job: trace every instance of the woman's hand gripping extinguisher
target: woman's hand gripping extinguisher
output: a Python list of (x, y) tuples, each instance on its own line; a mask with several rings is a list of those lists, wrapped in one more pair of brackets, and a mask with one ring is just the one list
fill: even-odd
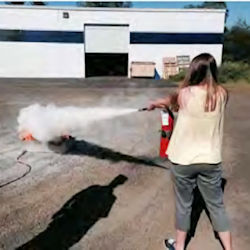
[[(174, 116), (171, 110), (169, 109), (165, 109), (161, 110), (161, 132), (160, 151), (160, 157), (163, 158), (167, 158), (168, 156), (166, 153), (167, 149), (170, 139), (173, 130), (174, 122)], [(149, 109), (147, 108), (142, 108), (137, 111), (146, 111)]]
[(165, 110), (161, 110), (161, 131), (160, 150), (160, 157), (163, 158), (167, 158), (168, 156), (166, 153), (170, 139), (173, 130), (174, 122), (174, 116), (170, 109), (163, 109)]

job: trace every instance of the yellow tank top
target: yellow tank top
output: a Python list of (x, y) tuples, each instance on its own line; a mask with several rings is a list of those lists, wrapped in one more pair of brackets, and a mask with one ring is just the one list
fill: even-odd
[(191, 87), (187, 87), (180, 90), (178, 99), (182, 104), (179, 110), (177, 120), (170, 141), (167, 151), (170, 161), (177, 164), (186, 165), (202, 163), (216, 164), (222, 162), (222, 142), (223, 134), (224, 112), (226, 99), (222, 94), (218, 95), (216, 107), (214, 111), (210, 112), (205, 112), (204, 108), (207, 94), (206, 89), (196, 86)]

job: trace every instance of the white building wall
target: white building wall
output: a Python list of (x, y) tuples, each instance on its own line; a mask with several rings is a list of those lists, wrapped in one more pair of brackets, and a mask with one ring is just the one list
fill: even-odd
[[(224, 30), (224, 24), (225, 12), (221, 10), (197, 10), (193, 9), (189, 10), (151, 10), (145, 9), (141, 10), (135, 9), (64, 9), (41, 7), (22, 7), (0, 6), (0, 29), (15, 30), (54, 31), (71, 31), (84, 32), (84, 24), (128, 24), (130, 32), (186, 33), (216, 33), (221, 34)], [(0, 77), (75, 77), (77, 78), (85, 76), (84, 54), (84, 43), (22, 42), (13, 42), (0, 41)], [(222, 50), (222, 44), (129, 44), (129, 66), (132, 61), (152, 61), (156, 62), (158, 74), (162, 75), (162, 58), (166, 56), (188, 55), (192, 58), (202, 52), (208, 52), (214, 55), (218, 63), (221, 64)], [(65, 11), (69, 13), (69, 19), (63, 19), (63, 13)]]
[(67, 44), (47, 43), (27, 43), (19, 42), (15, 43), (9, 42), (0, 42), (0, 77), (27, 78), (81, 78), (85, 75), (84, 60), (84, 48), (82, 44)]
[[(153, 10), (147, 9), (116, 9), (102, 8), (100, 9), (96, 8), (61, 9), (41, 7), (6, 7), (0, 6), (0, 28), (16, 29), (45, 30), (83, 31), (83, 23), (130, 24), (130, 31), (142, 31), (173, 32), (203, 32), (224, 33), (224, 23), (225, 13), (223, 10), (199, 9), (177, 9), (179, 10), (170, 9), (166, 10), (162, 9)], [(69, 19), (64, 19), (61, 14), (65, 11), (69, 13), (70, 17)]]

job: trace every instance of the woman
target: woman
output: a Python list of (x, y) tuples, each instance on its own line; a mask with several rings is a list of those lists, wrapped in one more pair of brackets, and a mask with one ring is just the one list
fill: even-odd
[(170, 108), (178, 110), (178, 118), (167, 151), (170, 160), (173, 164), (171, 170), (174, 178), (174, 182), (176, 198), (176, 241), (167, 240), (166, 244), (169, 249), (183, 250), (185, 247), (185, 240), (190, 227), (190, 219), (192, 206), (194, 187), (197, 185), (205, 201), (207, 207), (210, 213), (212, 224), (215, 231), (217, 231), (222, 242), (225, 250), (232, 250), (231, 234), (229, 230), (229, 224), (223, 202), (223, 194), (221, 186), (222, 175), (221, 162), (222, 141), (223, 129), (224, 112), (228, 97), (227, 91), (223, 87), (218, 85), (217, 76), (217, 67), (215, 59), (210, 54), (204, 53), (194, 58), (191, 63), (187, 74), (183, 83), (176, 94), (171, 95), (164, 99), (157, 100), (149, 105), (148, 110), (152, 110), (156, 108)]

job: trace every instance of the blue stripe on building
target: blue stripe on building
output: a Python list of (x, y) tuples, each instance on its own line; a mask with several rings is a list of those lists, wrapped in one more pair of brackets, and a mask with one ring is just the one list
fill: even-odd
[(133, 44), (219, 44), (223, 43), (223, 34), (215, 33), (153, 33), (149, 32), (145, 33), (146, 32), (131, 32), (130, 35), (130, 43)]
[[(223, 34), (215, 33), (167, 33), (145, 32), (130, 32), (130, 44), (219, 44), (223, 43)], [(84, 43), (84, 32), (68, 31), (45, 31), (23, 30), (6, 30), (0, 29), (0, 41), (17, 42), (33, 42), (56, 43)]]
[(56, 43), (84, 43), (84, 37), (83, 32), (65, 31), (43, 31), (23, 30), (0, 30), (0, 41), (19, 42), (35, 42)]

